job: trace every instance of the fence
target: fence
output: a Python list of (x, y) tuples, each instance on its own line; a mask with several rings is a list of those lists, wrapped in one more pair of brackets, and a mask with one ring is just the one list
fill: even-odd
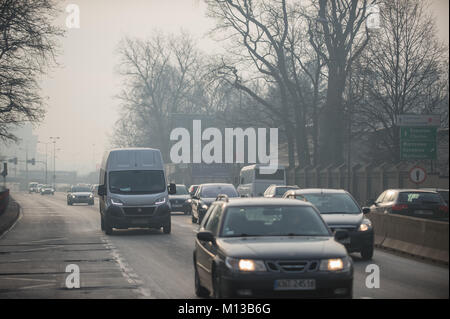
[[(361, 205), (365, 205), (370, 199), (376, 199), (384, 190), (392, 188), (448, 188), (449, 184), (449, 176), (442, 176), (438, 173), (430, 173), (422, 184), (417, 185), (409, 180), (409, 170), (416, 165), (408, 164), (401, 164), (395, 165), (384, 163), (380, 165), (366, 164), (357, 164), (352, 166), (350, 172), (350, 183), (348, 183), (348, 173), (346, 164), (338, 165), (332, 165), (325, 167), (318, 166), (293, 169), (288, 171), (288, 183), (297, 185), (301, 188), (336, 188), (348, 190), (357, 200)], [(428, 167), (424, 164), (418, 166)]]

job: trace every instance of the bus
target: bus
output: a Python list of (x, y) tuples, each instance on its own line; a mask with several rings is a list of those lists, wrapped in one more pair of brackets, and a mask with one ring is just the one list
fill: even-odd
[(247, 166), (243, 167), (240, 172), (239, 185), (236, 189), (241, 197), (255, 197), (262, 196), (267, 188), (271, 185), (286, 185), (286, 172), (284, 166), (279, 165), (277, 170), (273, 174), (269, 174), (261, 172), (261, 168), (268, 166), (260, 163)]

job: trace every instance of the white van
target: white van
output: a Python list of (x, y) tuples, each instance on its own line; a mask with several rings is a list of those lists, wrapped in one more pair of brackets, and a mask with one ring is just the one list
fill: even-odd
[(265, 167), (268, 165), (260, 164), (256, 164), (243, 167), (240, 172), (240, 178), (239, 185), (237, 188), (239, 195), (245, 197), (253, 197), (262, 196), (267, 188), (271, 185), (286, 185), (286, 174), (284, 166), (279, 166), (276, 172), (272, 174), (264, 174), (260, 172), (260, 167)]
[(107, 234), (111, 234), (114, 228), (120, 229), (135, 228), (163, 228), (164, 233), (171, 233), (171, 221), (170, 206), (167, 195), (176, 193), (176, 187), (173, 183), (166, 187), (166, 179), (162, 157), (159, 150), (148, 148), (125, 148), (123, 149), (116, 149), (106, 152), (103, 158), (100, 171), (98, 191), (102, 230)]

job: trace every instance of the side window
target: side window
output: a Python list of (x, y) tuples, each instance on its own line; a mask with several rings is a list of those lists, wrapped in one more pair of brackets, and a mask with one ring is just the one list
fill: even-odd
[(203, 219), (201, 226), (201, 227), (205, 227), (206, 223), (207, 224), (210, 217), (214, 211), (217, 207), (219, 205), (215, 204), (212, 204), (208, 210), (206, 214)]
[(208, 215), (210, 215), (207, 222), (206, 222), (204, 227), (206, 231), (207, 230), (210, 231), (216, 236), (218, 231), (220, 218), (221, 217), (222, 207), (221, 205), (216, 205), (215, 209)]
[(380, 203), (384, 201), (383, 200), (386, 194), (386, 191), (384, 192), (377, 198), (376, 203)]

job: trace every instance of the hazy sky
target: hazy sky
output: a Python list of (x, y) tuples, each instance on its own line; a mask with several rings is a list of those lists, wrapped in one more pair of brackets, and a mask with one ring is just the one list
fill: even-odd
[[(200, 47), (208, 52), (218, 49), (218, 45), (204, 36), (214, 23), (204, 16), (205, 6), (202, 0), (74, 0), (61, 2), (62, 10), (70, 3), (77, 4), (80, 9), (80, 29), (68, 29), (66, 36), (61, 42), (61, 54), (58, 59), (61, 67), (54, 70), (42, 81), (42, 94), (48, 97), (46, 119), (34, 130), (40, 141), (46, 141), (51, 136), (60, 136), (57, 169), (76, 170), (83, 172), (93, 170), (101, 158), (103, 151), (109, 147), (109, 135), (113, 134), (114, 124), (118, 117), (118, 102), (114, 97), (121, 89), (120, 78), (115, 72), (118, 60), (115, 50), (120, 40), (125, 36), (140, 37), (144, 38), (150, 36), (153, 30), (158, 29), (170, 33), (178, 33), (182, 27), (198, 39)], [(448, 0), (433, 0), (431, 8), (436, 16), (441, 38), (448, 44)], [(66, 12), (55, 22), (65, 28)], [(42, 153), (45, 146), (39, 145), (39, 149)]]

